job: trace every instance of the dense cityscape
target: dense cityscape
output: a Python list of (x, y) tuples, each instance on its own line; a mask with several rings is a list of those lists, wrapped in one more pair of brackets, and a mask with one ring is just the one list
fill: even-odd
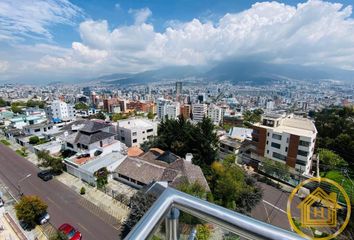
[[(188, 66), (161, 67), (132, 72), (117, 69), (95, 73), (86, 77), (66, 76), (58, 80), (56, 73), (52, 76), (28, 75), (29, 80), (12, 80), (4, 69), (4, 76), (0, 78), (0, 239), (32, 240), (161, 239), (174, 240), (178, 239), (199, 240), (218, 239), (231, 240), (256, 239), (354, 239), (354, 223), (351, 205), (354, 201), (354, 72), (348, 68), (333, 70), (332, 66), (323, 71), (311, 63), (296, 67), (291, 65), (277, 66), (273, 60), (264, 65), (236, 60), (201, 69)], [(134, 24), (126, 27), (148, 26), (147, 20), (152, 14), (149, 8), (138, 10), (129, 7), (128, 13), (134, 16)], [(15, 30), (2, 23), (7, 19), (2, 10), (9, 8), (10, 3), (0, 4), (0, 44), (4, 35)], [(332, 6), (335, 13), (343, 11), (334, 4), (318, 0), (311, 0), (293, 7), (299, 11), (314, 4)], [(81, 12), (69, 1), (57, 1), (73, 11)], [(103, 50), (83, 47), (85, 53), (100, 55)], [(267, 3), (256, 3), (250, 8), (255, 9), (260, 5), (268, 7)], [(115, 11), (123, 11), (121, 4), (115, 3)], [(122, 31), (125, 27), (116, 28), (112, 33)], [(172, 26), (167, 28), (166, 32), (175, 30)], [(221, 21), (214, 29), (222, 28)], [(272, 2), (282, 7), (289, 5)], [(140, 62), (134, 54), (133, 61)], [(223, 19), (231, 16), (226, 13)]]

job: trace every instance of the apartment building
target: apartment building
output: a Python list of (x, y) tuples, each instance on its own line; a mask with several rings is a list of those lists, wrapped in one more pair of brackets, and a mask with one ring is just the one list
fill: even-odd
[(67, 121), (74, 120), (76, 115), (76, 112), (73, 105), (65, 103), (65, 102), (59, 100), (55, 100), (48, 107), (47, 106), (45, 110), (47, 117), (50, 121), (56, 122), (61, 121)]
[(126, 120), (122, 120), (118, 121), (117, 127), (118, 139), (126, 145), (127, 147), (138, 146), (146, 141), (151, 137), (157, 135), (157, 123), (146, 119), (128, 119)]
[(193, 120), (197, 122), (201, 122), (203, 119), (203, 118), (207, 116), (207, 106), (206, 104), (198, 103), (197, 104), (193, 104), (192, 109)]
[(223, 117), (223, 112), (221, 107), (217, 106), (214, 104), (210, 104), (208, 108), (207, 113), (208, 116), (212, 121), (215, 125), (219, 125), (222, 121)]
[(180, 103), (178, 102), (173, 102), (170, 100), (169, 100), (161, 98), (157, 100), (157, 115), (159, 119), (165, 119), (166, 117), (166, 116), (170, 119), (176, 119), (180, 114)]
[(316, 128), (313, 122), (309, 119), (296, 117), (292, 115), (287, 116), (274, 114), (267, 114), (262, 117), (261, 123), (254, 124), (253, 127), (252, 140), (256, 150), (251, 154), (251, 158), (261, 161), (266, 158), (286, 164), (291, 168), (295, 169), (304, 174), (310, 174), (317, 132)]
[(183, 117), (185, 119), (190, 119), (191, 111), (191, 105), (187, 104), (185, 104), (181, 106), (180, 109), (180, 113)]

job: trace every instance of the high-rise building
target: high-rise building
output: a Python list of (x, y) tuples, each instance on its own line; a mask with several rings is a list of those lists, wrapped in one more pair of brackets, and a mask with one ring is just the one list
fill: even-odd
[(182, 115), (184, 119), (190, 119), (191, 111), (191, 105), (185, 104), (181, 106), (180, 114)]
[(47, 107), (46, 107), (45, 111), (48, 119), (52, 121), (67, 121), (74, 120), (76, 115), (76, 112), (73, 105), (65, 103), (65, 102), (59, 100), (55, 100)]
[(208, 107), (208, 116), (212, 121), (215, 125), (219, 125), (222, 122), (223, 114), (222, 114), (223, 112), (221, 107), (217, 106), (214, 104), (210, 104)]
[(157, 117), (160, 119), (165, 119), (166, 115), (169, 119), (176, 119), (180, 114), (180, 104), (177, 102), (173, 102), (170, 100), (169, 100), (161, 98), (157, 100)]
[(255, 147), (255, 153), (251, 153), (251, 157), (256, 160), (261, 161), (266, 158), (288, 165), (291, 169), (296, 169), (302, 173), (306, 174), (310, 174), (317, 132), (316, 128), (313, 122), (309, 119), (296, 117), (293, 115), (283, 116), (275, 114), (267, 114), (262, 117), (261, 123), (254, 124), (253, 127), (252, 140)]
[(193, 120), (197, 122), (201, 122), (206, 115), (207, 117), (207, 106), (206, 104), (198, 103), (192, 105), (192, 110)]
[(176, 96), (177, 100), (182, 93), (182, 82), (176, 82)]

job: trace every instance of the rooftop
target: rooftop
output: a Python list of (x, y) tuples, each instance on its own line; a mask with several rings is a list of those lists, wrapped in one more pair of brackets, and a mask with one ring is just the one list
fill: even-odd
[(154, 122), (151, 121), (146, 119), (128, 119), (126, 120), (122, 120), (118, 121), (118, 126), (124, 128), (131, 129), (142, 128), (146, 128), (153, 127), (154, 123)]

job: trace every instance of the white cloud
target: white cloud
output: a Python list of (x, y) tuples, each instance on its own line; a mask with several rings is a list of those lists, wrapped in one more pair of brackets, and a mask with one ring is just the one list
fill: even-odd
[(135, 24), (140, 24), (146, 22), (146, 21), (152, 14), (151, 10), (148, 8), (144, 8), (142, 9), (129, 9), (129, 13), (134, 14)]
[(188, 22), (169, 22), (168, 27), (162, 32), (155, 31), (152, 24), (146, 22), (151, 13), (150, 9), (133, 10), (129, 11), (135, 16), (135, 23), (127, 26), (121, 26), (111, 29), (106, 20), (87, 20), (81, 23), (79, 27), (81, 41), (73, 43), (71, 48), (60, 50), (59, 46), (37, 45), (30, 51), (42, 55), (31, 62), (42, 70), (68, 74), (102, 74), (112, 72), (136, 72), (169, 65), (198, 65), (209, 64), (229, 58), (243, 58), (252, 57), (266, 62), (332, 66), (348, 69), (354, 69), (354, 19), (350, 17), (352, 12), (351, 6), (346, 7), (341, 4), (335, 4), (317, 0), (311, 0), (307, 2), (293, 6), (275, 2), (256, 3), (248, 10), (238, 13), (230, 13), (226, 14), (215, 22), (194, 19)]
[(2, 73), (6, 72), (9, 67), (9, 63), (6, 61), (4, 61), (0, 60), (0, 73)]
[(76, 18), (82, 15), (82, 10), (76, 6), (72, 4), (67, 0), (52, 0), (48, 1), (44, 0), (29, 1), (13, 0), (2, 0), (0, 3), (0, 40), (8, 40), (21, 39), (26, 37), (37, 38), (52, 38), (52, 35), (48, 29), (48, 27), (54, 24), (66, 24), (73, 25)]

